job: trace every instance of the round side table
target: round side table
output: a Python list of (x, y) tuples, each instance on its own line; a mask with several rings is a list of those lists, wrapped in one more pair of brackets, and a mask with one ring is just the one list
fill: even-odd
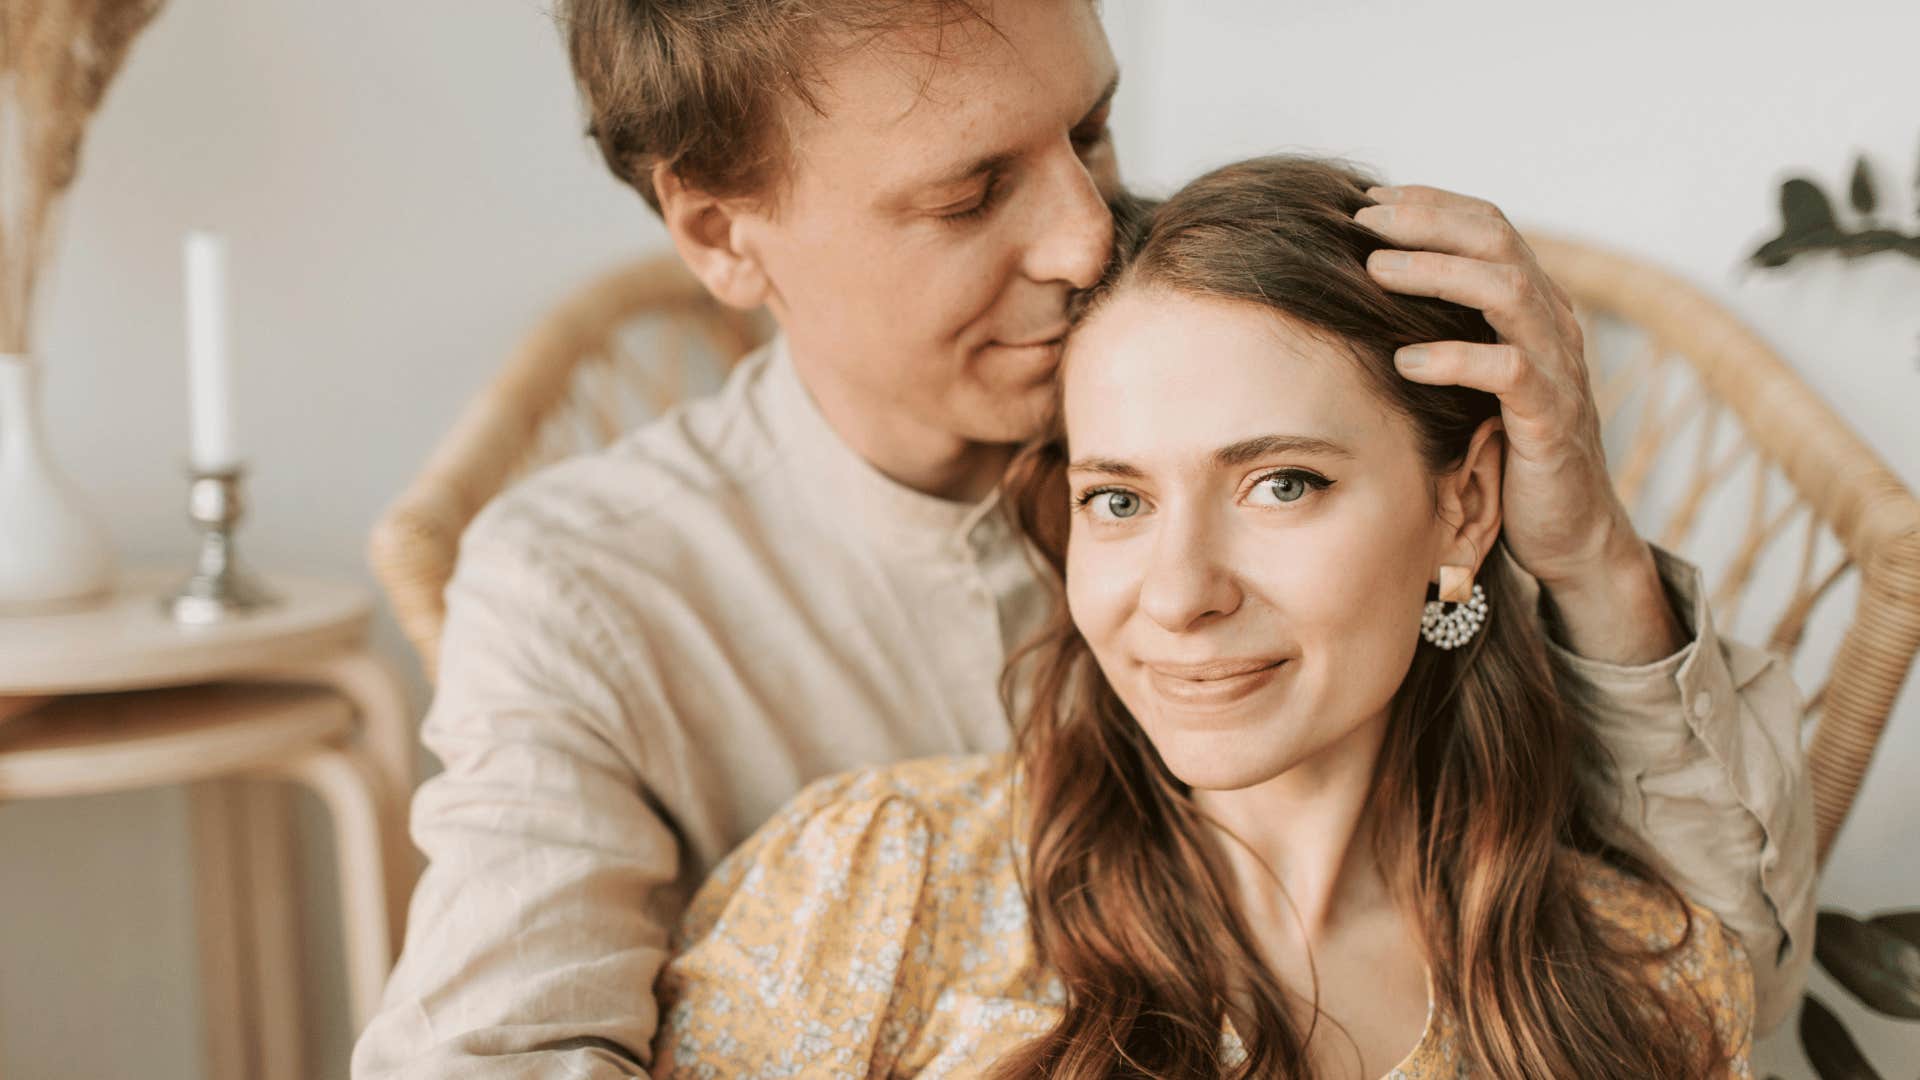
[(189, 791), (209, 1076), (220, 1078), (297, 1076), (301, 1070), (300, 948), (293, 871), (294, 834), (287, 780), (311, 789), (329, 810), (336, 836), (351, 1010), (357, 1029), (369, 1019), (403, 933), (405, 905), (419, 867), (405, 830), (405, 808), (413, 786), (411, 714), (399, 678), (368, 646), (372, 598), (356, 584), (273, 574), (262, 579), (279, 603), (228, 623), (201, 627), (174, 623), (159, 604), (184, 576), (178, 569), (128, 572), (112, 597), (81, 610), (0, 618), (0, 802), (182, 783)]

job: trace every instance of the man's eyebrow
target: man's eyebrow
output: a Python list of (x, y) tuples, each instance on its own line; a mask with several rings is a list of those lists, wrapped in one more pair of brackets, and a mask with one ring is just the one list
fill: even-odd
[(1085, 113), (1075, 126), (1086, 122), (1110, 105), (1116, 94), (1120, 83), (1120, 74), (1116, 71), (1093, 104)]
[(1011, 152), (1000, 152), (974, 159), (960, 166), (937, 175), (918, 179), (912, 183), (911, 188), (943, 188), (959, 184), (975, 177), (1000, 173), (1017, 155)]
[(1215, 463), (1222, 468), (1242, 465), (1274, 454), (1293, 453), (1352, 459), (1355, 455), (1346, 447), (1327, 439), (1314, 436), (1273, 434), (1242, 440), (1221, 448), (1214, 453)]
[[(955, 185), (977, 176), (988, 175), (1002, 171), (1018, 155), (1011, 151), (999, 151), (970, 160), (954, 168), (935, 175), (915, 180), (910, 186), (916, 188), (937, 188)], [(1077, 127), (1085, 123), (1111, 104), (1119, 85), (1120, 76), (1116, 71), (1094, 103), (1073, 126)]]

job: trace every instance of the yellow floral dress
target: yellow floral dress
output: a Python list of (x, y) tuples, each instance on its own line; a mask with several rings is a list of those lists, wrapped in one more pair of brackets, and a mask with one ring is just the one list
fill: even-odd
[[(719, 865), (695, 897), (677, 934), (675, 955), (656, 984), (663, 1020), (654, 1044), (656, 1078), (938, 1078), (979, 1076), (1011, 1049), (1049, 1030), (1065, 997), (1058, 979), (1035, 961), (1013, 850), (1011, 762), (1007, 755), (925, 759), (816, 782)], [(1690, 984), (1714, 1006), (1723, 1041), (1738, 1048), (1733, 1076), (1746, 1077), (1752, 1010), (1752, 976), (1740, 944), (1712, 915), (1695, 907), (1696, 930), (1686, 947), (1663, 962), (1660, 977)], [(1679, 915), (1625, 875), (1597, 865), (1588, 889), (1596, 909), (1659, 946), (1678, 938)], [(1431, 1005), (1425, 1033), (1387, 1080), (1468, 1077), (1454, 1024)]]

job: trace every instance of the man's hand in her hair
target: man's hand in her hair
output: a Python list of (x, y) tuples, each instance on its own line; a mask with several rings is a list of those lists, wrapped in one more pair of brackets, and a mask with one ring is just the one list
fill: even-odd
[(1665, 596), (1651, 550), (1637, 533), (1608, 476), (1580, 329), (1569, 298), (1541, 269), (1532, 251), (1498, 208), (1488, 202), (1425, 186), (1371, 188), (1377, 204), (1359, 210), (1355, 219), (1398, 246), (1373, 253), (1367, 268), (1378, 283), (1395, 292), (1439, 298), (1480, 310), (1497, 334), (1497, 343), (1433, 342), (1401, 348), (1394, 359), (1402, 376), (1421, 383), (1470, 386), (1499, 396), (1508, 446), (1502, 489), (1504, 538), (1518, 564), (1539, 581), (1556, 610), (1557, 634), (1573, 652), (1602, 662), (1640, 664), (1667, 656), (1684, 645), (1684, 633)]

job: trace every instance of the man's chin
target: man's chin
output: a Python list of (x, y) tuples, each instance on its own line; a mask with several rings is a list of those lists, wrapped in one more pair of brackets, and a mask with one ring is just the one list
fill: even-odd
[(982, 349), (980, 359), (983, 376), (996, 382), (1025, 382), (1051, 381), (1058, 367), (1062, 351), (1062, 343), (1060, 338), (1039, 344), (1025, 345), (992, 344)]
[(964, 418), (965, 435), (972, 441), (986, 443), (1021, 443), (1041, 433), (1053, 407), (1054, 391), (1050, 378), (1036, 385), (987, 387), (979, 399), (979, 407), (967, 411), (973, 414)]

